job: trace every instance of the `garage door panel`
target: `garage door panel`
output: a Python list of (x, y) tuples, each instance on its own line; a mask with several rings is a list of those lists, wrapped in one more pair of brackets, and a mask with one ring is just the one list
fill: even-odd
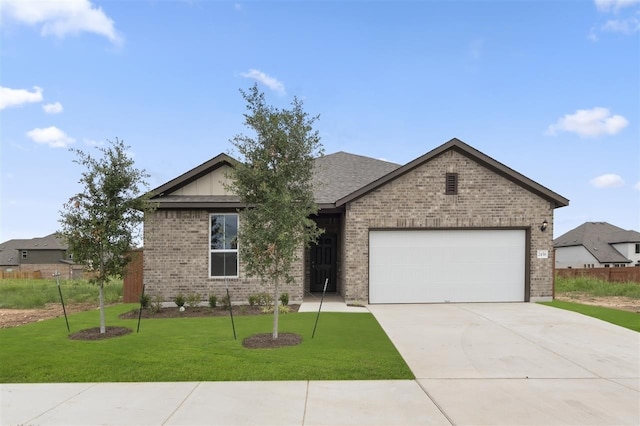
[(442, 230), (434, 231), (370, 231), (370, 303), (416, 303), (524, 301), (525, 273), (525, 230)]

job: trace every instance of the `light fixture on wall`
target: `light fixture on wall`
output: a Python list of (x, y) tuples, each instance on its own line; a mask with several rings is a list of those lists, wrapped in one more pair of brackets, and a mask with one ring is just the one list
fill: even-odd
[(540, 228), (540, 229), (542, 232), (546, 231), (546, 230), (548, 226), (548, 221), (545, 219), (542, 223), (542, 224)]

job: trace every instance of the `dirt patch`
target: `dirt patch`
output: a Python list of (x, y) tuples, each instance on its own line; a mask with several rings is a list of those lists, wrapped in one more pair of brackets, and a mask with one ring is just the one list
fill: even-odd
[(611, 308), (639, 313), (640, 313), (640, 299), (631, 298), (619, 296), (614, 296), (598, 297), (580, 293), (563, 293), (565, 294), (556, 295), (556, 300), (578, 303), (583, 304)]
[[(64, 316), (62, 305), (58, 304), (47, 304), (44, 308), (36, 309), (0, 309), (0, 328), (5, 328), (18, 326), (31, 323)], [(99, 308), (93, 303), (82, 303), (78, 304), (65, 305), (67, 315), (74, 313), (90, 310)]]

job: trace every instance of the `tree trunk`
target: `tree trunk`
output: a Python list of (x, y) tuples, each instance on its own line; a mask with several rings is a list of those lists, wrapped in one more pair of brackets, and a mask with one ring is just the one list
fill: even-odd
[(100, 333), (104, 333), (106, 332), (104, 304), (104, 290), (103, 292), (104, 283), (105, 282), (101, 281), (99, 287), (99, 299), (100, 321)]
[(272, 339), (275, 340), (278, 338), (278, 331), (279, 309), (279, 297), (278, 293), (279, 285), (279, 280), (277, 276), (275, 278), (274, 305), (274, 315), (273, 330)]

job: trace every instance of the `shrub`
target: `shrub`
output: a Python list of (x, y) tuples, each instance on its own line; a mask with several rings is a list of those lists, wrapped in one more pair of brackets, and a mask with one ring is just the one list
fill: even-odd
[(183, 307), (185, 303), (185, 297), (181, 293), (174, 297), (174, 303), (179, 307)]
[(191, 293), (186, 296), (186, 302), (189, 307), (193, 308), (198, 307), (201, 301), (201, 298), (199, 294), (195, 293)]
[(287, 306), (289, 302), (289, 294), (286, 292), (285, 292), (281, 294), (279, 299), (283, 306)]
[(214, 294), (210, 295), (208, 299), (209, 305), (211, 308), (215, 308), (217, 305), (217, 298)]
[(228, 309), (231, 305), (231, 300), (229, 295), (226, 295), (222, 297), (221, 302), (222, 306), (226, 309)]
[(150, 305), (150, 309), (152, 313), (156, 313), (160, 311), (162, 307), (163, 300), (161, 296), (157, 295), (152, 298)]
[(249, 299), (249, 305), (252, 306), (258, 305), (259, 306), (266, 306), (273, 305), (273, 298), (270, 294), (265, 292), (261, 292), (261, 293), (254, 294), (249, 296), (248, 301)]
[[(264, 314), (271, 314), (275, 311), (273, 305), (267, 305), (262, 308), (261, 311)], [(291, 310), (289, 306), (283, 305), (279, 305), (279, 313), (282, 314), (286, 314), (290, 312), (291, 312)]]
[(140, 298), (140, 304), (142, 309), (146, 309), (149, 307), (150, 303), (150, 297), (146, 294), (142, 294)]

